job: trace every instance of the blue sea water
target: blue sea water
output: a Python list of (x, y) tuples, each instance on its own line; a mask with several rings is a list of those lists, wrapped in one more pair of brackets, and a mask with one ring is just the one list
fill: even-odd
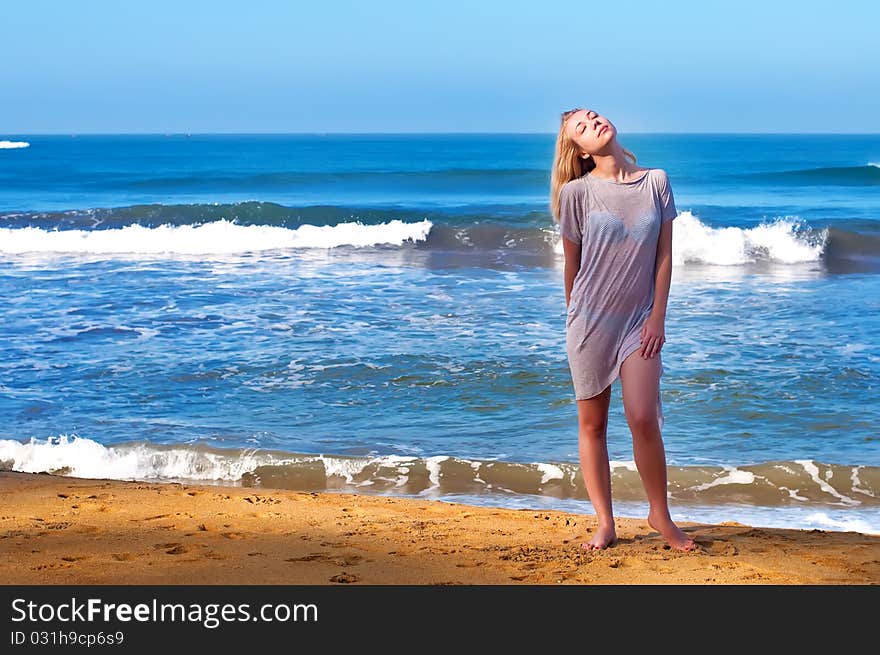
[[(565, 313), (560, 240), (547, 203), (554, 135), (227, 135), (71, 136), (0, 135), (21, 147), (0, 147), (0, 467), (91, 477), (174, 480), (415, 495), (515, 507), (553, 507), (592, 512), (578, 468), (576, 407), (564, 349)], [(642, 165), (667, 171), (677, 206), (661, 388), (671, 507), (678, 519), (880, 532), (880, 135), (623, 135), (619, 138)], [(608, 431), (616, 508), (620, 515), (644, 516), (646, 509), (616, 381)]]

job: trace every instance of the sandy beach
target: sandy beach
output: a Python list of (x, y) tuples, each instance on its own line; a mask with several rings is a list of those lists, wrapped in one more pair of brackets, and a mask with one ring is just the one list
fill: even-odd
[(675, 552), (642, 520), (617, 518), (619, 544), (601, 552), (588, 552), (579, 546), (596, 526), (594, 516), (552, 511), (495, 509), (427, 500), (333, 493), (315, 493), (245, 488), (78, 479), (44, 474), (1, 472), (0, 481), (0, 581), (4, 584), (687, 584), (876, 584), (880, 579), (880, 537), (851, 532), (756, 528), (732, 522), (718, 525), (680, 523), (681, 527), (697, 541), (700, 550), (690, 553)]

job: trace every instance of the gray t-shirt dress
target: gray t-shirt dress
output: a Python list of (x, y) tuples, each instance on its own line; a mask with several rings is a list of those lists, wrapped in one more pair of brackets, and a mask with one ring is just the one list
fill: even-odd
[[(619, 376), (620, 367), (628, 355), (639, 349), (641, 328), (653, 308), (656, 254), (661, 223), (673, 220), (677, 214), (668, 178), (663, 169), (649, 169), (633, 181), (619, 182), (592, 176), (588, 173), (565, 184), (561, 192), (559, 226), (562, 237), (581, 244), (581, 266), (574, 280), (566, 320), (566, 347), (576, 399), (588, 399), (600, 393)], [(658, 413), (662, 429), (662, 406), (658, 395)]]

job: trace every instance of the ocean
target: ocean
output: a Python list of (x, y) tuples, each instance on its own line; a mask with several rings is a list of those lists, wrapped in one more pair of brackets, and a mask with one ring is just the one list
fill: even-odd
[[(566, 356), (561, 243), (547, 204), (555, 135), (192, 135), (0, 135), (0, 468), (76, 476), (387, 494), (514, 508), (549, 508), (592, 514), (577, 460), (577, 411)], [(671, 512), (676, 520), (880, 533), (880, 135), (619, 135), (641, 165), (667, 171), (677, 205), (661, 384)], [(648, 509), (635, 465), (618, 382), (613, 385), (608, 433), (615, 515), (645, 518)]]

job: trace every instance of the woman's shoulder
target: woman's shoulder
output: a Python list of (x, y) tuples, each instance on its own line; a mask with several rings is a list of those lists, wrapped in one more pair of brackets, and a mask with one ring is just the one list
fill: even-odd
[(586, 192), (586, 184), (584, 176), (570, 180), (564, 184), (561, 189), (561, 198), (565, 198), (578, 199), (583, 198)]
[(655, 193), (661, 191), (668, 186), (668, 177), (666, 171), (661, 168), (648, 167), (642, 170), (647, 170), (644, 176), (649, 188)]
[(566, 192), (573, 192), (580, 191), (586, 188), (586, 175), (582, 175), (582, 176), (574, 178), (565, 183), (562, 188), (564, 190), (569, 190)]
[(664, 181), (668, 179), (668, 175), (665, 169), (659, 168), (647, 168), (648, 171), (647, 175), (652, 176), (656, 180), (660, 181)]

